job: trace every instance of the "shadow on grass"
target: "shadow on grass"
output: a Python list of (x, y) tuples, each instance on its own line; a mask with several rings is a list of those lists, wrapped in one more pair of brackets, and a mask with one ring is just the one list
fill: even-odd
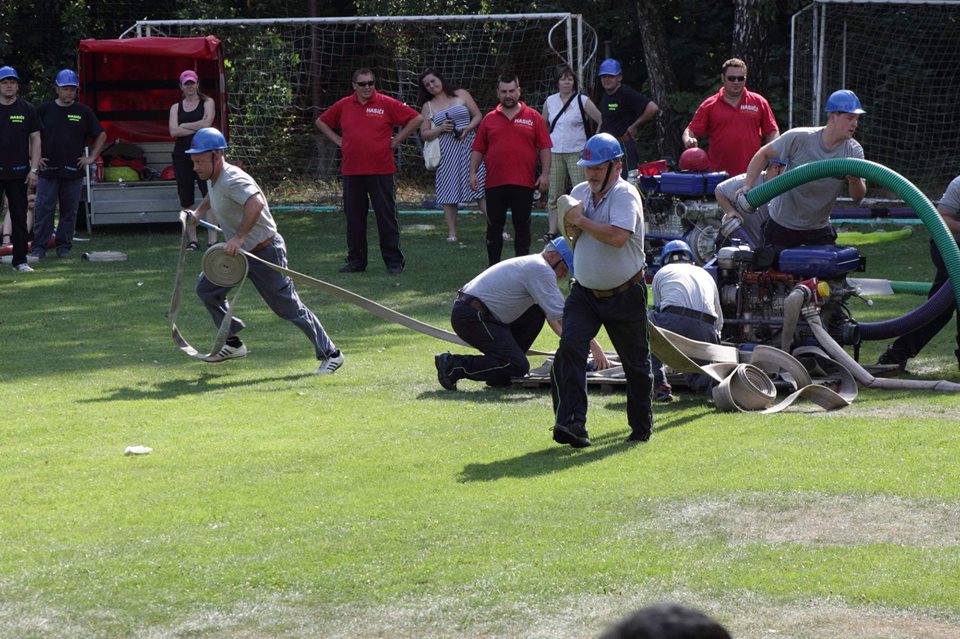
[(584, 449), (575, 449), (565, 445), (555, 444), (549, 448), (524, 454), (517, 457), (481, 464), (467, 464), (457, 480), (461, 483), (480, 481), (493, 481), (507, 477), (520, 478), (533, 477), (561, 471), (599, 461), (618, 454), (627, 453), (643, 448), (645, 444), (626, 444), (626, 431), (591, 437), (592, 446)]
[(236, 379), (232, 381), (224, 381), (219, 379), (230, 373), (202, 373), (199, 379), (193, 381), (181, 380), (170, 380), (147, 387), (123, 387), (112, 390), (109, 395), (87, 399), (77, 400), (77, 403), (97, 403), (105, 401), (133, 401), (145, 399), (169, 399), (186, 396), (203, 394), (209, 392), (218, 392), (229, 388), (246, 387), (257, 384), (279, 381), (293, 381), (312, 376), (308, 373), (282, 376), (259, 378), (255, 381), (247, 379)]
[(480, 403), (488, 402), (507, 403), (516, 403), (539, 399), (543, 393), (535, 389), (514, 386), (494, 387), (485, 386), (482, 382), (472, 382), (468, 380), (458, 380), (458, 391), (451, 391), (441, 388), (422, 392), (418, 395), (418, 399), (430, 399), (464, 401), (470, 401)]

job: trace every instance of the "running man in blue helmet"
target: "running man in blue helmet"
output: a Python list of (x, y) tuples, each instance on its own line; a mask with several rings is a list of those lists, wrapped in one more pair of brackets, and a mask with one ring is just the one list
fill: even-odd
[(625, 373), (627, 389), (627, 420), (632, 432), (627, 441), (632, 443), (649, 441), (653, 428), (651, 367), (646, 313), (647, 295), (644, 273), (644, 223), (641, 197), (636, 189), (621, 177), (623, 152), (617, 139), (604, 132), (589, 139), (578, 163), (585, 167), (586, 181), (573, 188), (571, 197), (575, 203), (564, 215), (564, 228), (568, 237), (577, 237), (574, 252), (575, 281), (564, 306), (563, 319), (564, 329), (551, 373), (555, 424), (553, 428), (553, 441), (579, 448), (591, 445), (586, 426), (588, 402), (585, 379), (585, 366), (589, 344), (601, 327), (605, 328), (619, 357)]
[[(736, 191), (736, 195), (745, 194), (761, 181), (761, 173), (773, 159), (779, 158), (786, 162), (786, 171), (814, 161), (847, 158), (864, 158), (863, 147), (853, 138), (861, 115), (865, 114), (860, 101), (852, 90), (837, 90), (827, 98), (824, 110), (828, 118), (826, 126), (793, 128), (774, 141), (761, 147), (750, 161), (743, 186)], [(844, 177), (829, 177), (809, 182), (788, 190), (768, 203), (769, 219), (764, 226), (764, 244), (786, 248), (804, 245), (825, 245), (836, 243), (836, 233), (830, 223), (830, 214), (836, 199), (847, 183), (850, 197), (856, 202), (866, 195), (866, 183), (861, 177), (849, 175)]]
[[(508, 386), (512, 378), (525, 376), (531, 367), (525, 355), (541, 331), (545, 320), (558, 336), (563, 334), (562, 322), (564, 299), (557, 282), (573, 272), (573, 256), (564, 238), (556, 238), (546, 245), (542, 253), (516, 257), (494, 264), (461, 288), (454, 302), (451, 314), (451, 323), (458, 336), (482, 353), (482, 355), (457, 355), (445, 353), (434, 356), (439, 384), (448, 390), (457, 390), (457, 380), (464, 379), (486, 382), (489, 386)], [(592, 339), (590, 346), (596, 369), (601, 370), (610, 366), (599, 343)]]
[[(216, 127), (201, 128), (193, 137), (190, 148), (184, 152), (192, 158), (194, 170), (199, 178), (208, 182), (208, 193), (187, 221), (194, 225), (211, 209), (220, 222), (226, 241), (224, 253), (235, 256), (241, 249), (262, 260), (283, 268), (288, 267), (285, 241), (278, 231), (265, 196), (256, 181), (243, 170), (227, 162), (223, 156), (228, 146), (222, 133)], [(323, 375), (335, 373), (344, 362), (344, 356), (330, 339), (314, 313), (301, 302), (292, 280), (287, 275), (256, 260), (248, 260), (248, 277), (274, 314), (296, 325), (313, 344), (318, 364), (314, 374)], [(229, 288), (216, 285), (201, 273), (195, 290), (219, 328), (228, 310), (227, 296)], [(221, 350), (207, 361), (218, 362), (247, 356), (248, 349), (237, 335), (246, 325), (234, 315), (231, 321), (229, 336)]]

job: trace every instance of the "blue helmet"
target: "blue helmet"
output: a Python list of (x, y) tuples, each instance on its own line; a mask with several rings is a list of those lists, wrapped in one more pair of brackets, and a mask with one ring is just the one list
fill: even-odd
[(20, 79), (16, 71), (13, 67), (8, 66), (0, 67), (0, 80), (11, 78), (15, 79), (19, 82)]
[(77, 73), (75, 71), (68, 69), (63, 69), (57, 73), (55, 82), (58, 87), (63, 87), (68, 86), (79, 87), (79, 81)]
[(224, 136), (219, 130), (213, 127), (207, 127), (199, 130), (195, 134), (191, 143), (191, 147), (184, 152), (188, 154), (195, 154), (219, 150), (226, 150), (228, 146)]
[(624, 152), (618, 140), (608, 133), (601, 133), (593, 136), (588, 140), (581, 154), (581, 159), (576, 163), (581, 166), (596, 166), (623, 157)]
[(622, 72), (622, 68), (620, 63), (617, 59), (609, 58), (602, 61), (599, 67), (598, 75), (620, 75)]
[(574, 265), (573, 254), (564, 237), (558, 237), (549, 242), (560, 255), (566, 265), (571, 277), (574, 276)]
[(867, 113), (862, 108), (861, 102), (854, 92), (850, 90), (843, 89), (833, 92), (828, 98), (824, 110), (825, 113), (841, 112), (842, 113), (863, 114)]
[(673, 240), (665, 244), (661, 252), (661, 264), (664, 265), (674, 262), (681, 261), (686, 261), (691, 263), (695, 262), (695, 257), (688, 243), (682, 240)]

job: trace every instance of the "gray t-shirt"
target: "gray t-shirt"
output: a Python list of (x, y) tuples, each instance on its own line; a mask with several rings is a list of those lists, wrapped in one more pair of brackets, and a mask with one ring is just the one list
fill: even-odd
[[(846, 182), (845, 177), (828, 177), (801, 185), (778, 196), (769, 202), (769, 217), (783, 227), (795, 230), (815, 230), (829, 225), (830, 214), (836, 199), (841, 193)], [(825, 127), (802, 127), (789, 130), (771, 144), (778, 157), (786, 159), (788, 171), (808, 163), (820, 160), (847, 158), (864, 158), (863, 148), (856, 140), (848, 139), (830, 151), (823, 145), (821, 133)]]
[[(760, 247), (764, 245), (762, 226), (769, 217), (768, 204), (764, 203), (752, 213), (748, 213), (742, 216), (743, 220), (741, 232), (750, 242), (752, 247)], [(746, 174), (740, 174), (723, 181), (715, 188), (732, 203), (736, 204), (736, 191), (746, 182)], [(765, 170), (761, 175), (761, 184), (765, 179)]]
[(580, 235), (574, 248), (574, 269), (577, 281), (584, 287), (600, 290), (608, 290), (624, 284), (645, 266), (644, 243), (644, 222), (641, 196), (635, 187), (618, 176), (617, 181), (600, 201), (595, 205), (589, 183), (585, 181), (572, 189), (571, 196), (584, 204), (584, 215), (594, 221), (610, 224), (631, 233), (624, 247), (618, 248), (602, 242), (584, 231)]
[(559, 288), (555, 271), (540, 254), (512, 258), (495, 264), (481, 273), (463, 287), (464, 293), (480, 299), (499, 321), (508, 324), (514, 321), (535, 304), (541, 308), (548, 320), (558, 320), (562, 319), (565, 300)]
[(244, 213), (244, 205), (251, 196), (260, 193), (264, 201), (264, 206), (256, 223), (244, 240), (242, 249), (250, 251), (258, 244), (273, 237), (277, 232), (277, 227), (261, 190), (253, 178), (238, 167), (224, 162), (222, 171), (215, 182), (208, 181), (208, 193), (211, 207), (222, 227), (225, 238), (229, 239), (235, 235)]
[(938, 206), (949, 214), (958, 219), (958, 212), (960, 212), (960, 175), (951, 181), (946, 189), (939, 202)]
[(659, 309), (675, 306), (708, 314), (717, 318), (713, 326), (718, 333), (722, 330), (723, 320), (721, 303), (717, 286), (712, 276), (701, 267), (690, 263), (676, 262), (662, 267), (656, 273), (651, 284), (654, 308)]

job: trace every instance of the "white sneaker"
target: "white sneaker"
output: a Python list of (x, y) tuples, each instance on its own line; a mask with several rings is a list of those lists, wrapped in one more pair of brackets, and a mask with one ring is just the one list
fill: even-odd
[(345, 360), (344, 355), (338, 350), (336, 354), (331, 356), (324, 360), (322, 360), (320, 364), (313, 374), (320, 375), (333, 374), (342, 366)]
[(235, 359), (244, 357), (248, 354), (248, 350), (245, 344), (241, 343), (241, 346), (236, 347), (225, 344), (218, 353), (211, 355), (206, 361), (213, 363), (219, 362), (231, 359)]
[(511, 235), (507, 232), (506, 231), (502, 232), (502, 239), (504, 240), (508, 240), (512, 239)]
[(26, 262), (25, 262), (13, 267), (13, 271), (24, 273), (29, 273), (34, 272), (34, 269), (29, 266)]

